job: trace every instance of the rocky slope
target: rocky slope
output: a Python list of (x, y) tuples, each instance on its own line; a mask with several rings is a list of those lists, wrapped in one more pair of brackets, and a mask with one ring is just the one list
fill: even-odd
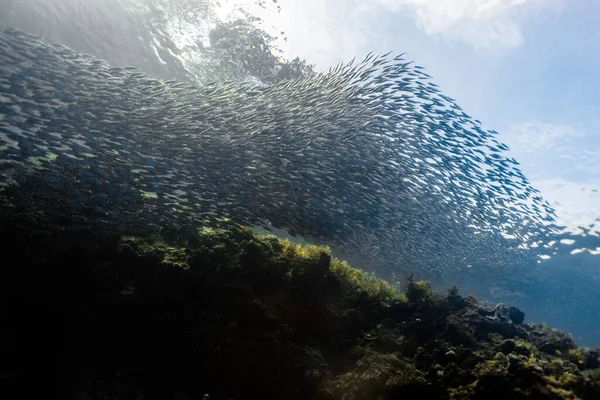
[(513, 307), (486, 304), (453, 288), (444, 294), (434, 293), (428, 283), (412, 280), (392, 285), (334, 258), (326, 248), (298, 245), (225, 222), (220, 227), (200, 229), (196, 234), (109, 238), (81, 232), (44, 233), (18, 228), (14, 221), (2, 225), (4, 259), (0, 279), (4, 306), (1, 375), (3, 386), (24, 398), (129, 399), (414, 399), (600, 399), (600, 366), (598, 349), (578, 349), (570, 336), (544, 326), (524, 323), (524, 313)]

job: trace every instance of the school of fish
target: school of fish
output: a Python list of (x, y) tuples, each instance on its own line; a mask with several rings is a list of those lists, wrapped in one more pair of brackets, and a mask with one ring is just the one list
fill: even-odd
[(170, 227), (192, 226), (224, 218), (251, 225), (281, 228), (295, 235), (371, 257), (387, 264), (437, 274), (471, 265), (493, 269), (532, 255), (521, 250), (545, 239), (554, 226), (554, 211), (519, 170), (517, 161), (502, 154), (508, 148), (495, 139), (496, 132), (486, 130), (439, 90), (425, 70), (401, 56), (369, 54), (362, 62), (350, 62), (324, 73), (265, 86), (237, 82), (206, 85), (150, 78), (135, 67), (114, 67), (106, 62), (10, 28), (0, 36), (0, 196), (4, 215), (12, 208), (34, 210), (40, 220), (65, 229), (90, 228), (113, 233), (146, 233)]

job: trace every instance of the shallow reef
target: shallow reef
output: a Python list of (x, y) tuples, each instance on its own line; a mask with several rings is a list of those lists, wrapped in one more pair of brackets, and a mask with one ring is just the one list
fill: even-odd
[(501, 304), (492, 306), (471, 296), (462, 296), (455, 286), (444, 293), (435, 293), (428, 282), (413, 280), (390, 284), (332, 257), (328, 248), (293, 243), (224, 221), (220, 225), (184, 234), (172, 232), (146, 237), (106, 237), (83, 232), (37, 232), (12, 222), (2, 224), (3, 258), (0, 281), (3, 303), (1, 385), (22, 398), (101, 399), (304, 399), (335, 400), (374, 399), (600, 399), (600, 350), (578, 348), (569, 335), (542, 325), (525, 323), (522, 310)]

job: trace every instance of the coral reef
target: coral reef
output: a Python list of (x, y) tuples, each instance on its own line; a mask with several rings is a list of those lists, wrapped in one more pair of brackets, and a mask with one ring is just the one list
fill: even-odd
[(328, 248), (293, 243), (224, 221), (220, 226), (201, 229), (193, 235), (172, 233), (147, 237), (102, 237), (88, 233), (57, 232), (51, 235), (18, 229), (14, 223), (2, 224), (5, 260), (0, 281), (4, 301), (2, 382), (24, 398), (127, 399), (317, 399), (321, 400), (382, 399), (600, 399), (599, 349), (578, 349), (570, 336), (542, 325), (524, 323), (523, 311), (500, 304), (493, 307), (471, 296), (461, 296), (455, 286), (443, 294), (434, 292), (429, 283), (412, 279), (394, 286), (332, 257)]

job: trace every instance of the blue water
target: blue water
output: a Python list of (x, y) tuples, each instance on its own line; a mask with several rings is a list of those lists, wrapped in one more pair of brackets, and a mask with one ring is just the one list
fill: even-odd
[[(121, 0), (89, 1), (83, 5), (73, 1), (53, 0), (42, 3), (27, 0), (0, 4), (0, 31), (10, 26), (41, 37), (47, 43), (59, 43), (106, 61), (115, 66), (137, 66), (148, 76), (205, 84), (215, 79), (252, 82), (265, 87), (273, 83), (268, 80), (279, 73), (273, 58), (267, 57), (254, 64), (248, 63), (248, 49), (235, 47), (232, 43), (222, 42), (222, 48), (209, 48), (202, 41), (181, 49), (174, 38), (173, 21), (197, 24), (199, 31), (208, 33), (211, 26), (218, 22), (216, 7), (210, 3), (181, 2), (156, 2), (150, 5), (140, 2)], [(531, 257), (516, 258), (520, 263), (501, 262), (493, 266), (493, 255), (480, 265), (467, 263), (461, 268), (455, 268), (440, 276), (424, 269), (412, 270), (410, 261), (428, 256), (408, 247), (402, 250), (406, 258), (391, 266), (385, 252), (398, 249), (378, 249), (381, 258), (351, 254), (350, 250), (334, 246), (334, 253), (347, 258), (357, 266), (374, 271), (384, 278), (393, 279), (413, 272), (433, 281), (440, 290), (457, 284), (463, 293), (473, 293), (492, 302), (504, 302), (524, 308), (527, 321), (544, 322), (551, 326), (571, 332), (579, 344), (600, 346), (600, 295), (598, 290), (600, 258), (589, 253), (570, 254), (574, 248), (600, 249), (600, 238), (592, 232), (585, 236), (556, 233), (545, 240), (576, 239), (575, 246), (556, 245), (544, 252), (553, 257), (537, 263), (539, 250), (531, 250)], [(316, 231), (326, 232), (335, 231), (361, 218), (376, 220), (381, 202), (366, 216), (349, 213), (338, 216)], [(421, 242), (432, 241), (426, 247), (430, 253), (447, 247), (437, 247), (436, 241), (444, 242), (451, 239), (442, 237), (434, 224), (430, 223), (410, 232), (419, 232)], [(92, 163), (90, 170), (81, 171), (80, 179), (91, 188), (96, 184), (97, 176), (104, 173), (103, 167)], [(423, 215), (423, 220), (432, 212), (431, 205), (413, 202), (410, 212)], [(12, 109), (0, 108), (0, 120), (9, 121), (14, 117)], [(317, 199), (313, 203), (299, 202), (308, 209), (325, 207), (321, 200)], [(21, 157), (28, 157), (28, 142), (21, 142)], [(71, 101), (64, 92), (56, 91), (55, 96), (58, 100)], [(100, 203), (92, 207), (101, 215), (108, 205)], [(431, 153), (427, 151), (409, 156), (424, 160)], [(110, 185), (107, 190), (109, 197), (122, 193)], [(433, 138), (423, 137), (424, 147), (432, 145)], [(131, 179), (129, 171), (123, 170), (122, 180)], [(49, 186), (57, 185), (51, 175), (46, 181)], [(487, 243), (478, 243), (478, 256)], [(152, 169), (154, 161), (149, 158), (145, 166)], [(440, 258), (452, 259), (454, 254), (443, 254)], [(76, 104), (72, 105), (68, 112), (77, 113)], [(343, 200), (350, 203), (354, 201), (351, 197)], [(67, 163), (68, 159), (60, 158), (60, 162)], [(465, 248), (475, 244), (471, 243), (464, 243)], [(307, 174), (306, 181), (314, 178)], [(381, 226), (382, 231), (391, 227)], [(454, 146), (466, 146), (458, 142)]]

